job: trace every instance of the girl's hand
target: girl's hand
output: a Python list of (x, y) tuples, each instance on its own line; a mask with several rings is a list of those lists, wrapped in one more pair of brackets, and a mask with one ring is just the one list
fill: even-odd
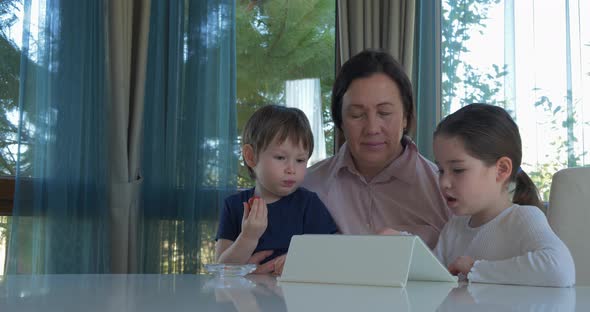
[(463, 274), (466, 276), (470, 271), (474, 264), (474, 259), (468, 256), (461, 256), (456, 259), (453, 263), (451, 263), (448, 267), (449, 272), (453, 275)]
[(243, 203), (244, 209), (243, 217), (242, 222), (242, 234), (245, 239), (252, 240), (258, 240), (262, 235), (266, 229), (268, 220), (267, 217), (267, 207), (263, 199), (259, 197), (254, 197), (250, 205), (250, 199), (248, 203)]

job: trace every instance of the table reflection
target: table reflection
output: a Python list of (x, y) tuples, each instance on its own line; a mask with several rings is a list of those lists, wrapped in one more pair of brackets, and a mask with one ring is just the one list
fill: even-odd
[(506, 285), (472, 283), (473, 284), (464, 284), (452, 290), (437, 311), (522, 311), (537, 312), (560, 311), (576, 311), (576, 288), (531, 287)]
[(144, 312), (159, 311), (311, 311), (460, 311), (590, 311), (590, 288), (582, 286), (574, 288), (554, 288), (483, 284), (419, 282), (409, 282), (405, 288), (278, 282), (273, 275), (250, 275), (245, 277), (219, 278), (209, 275), (41, 275), (35, 276), (15, 275), (0, 278), (0, 311), (42, 311), (46, 312), (59, 311), (139, 311)]
[(372, 286), (362, 286), (340, 285), (297, 283), (280, 282), (281, 287), (285, 296), (288, 311), (323, 311), (327, 310), (338, 311), (374, 311), (386, 309), (393, 311), (434, 311), (443, 301), (447, 295), (457, 284), (453, 283), (431, 283), (411, 282), (404, 288)]
[[(203, 285), (203, 292), (212, 291), (216, 302), (222, 305), (230, 303), (237, 312), (248, 311), (256, 312), (263, 311), (287, 311), (282, 291), (275, 277), (271, 275), (265, 275), (256, 274), (243, 277), (213, 277)], [(219, 310), (220, 305), (214, 310)]]

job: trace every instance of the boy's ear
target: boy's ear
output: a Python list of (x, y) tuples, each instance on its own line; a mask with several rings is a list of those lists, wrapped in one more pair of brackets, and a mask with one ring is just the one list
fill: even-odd
[(499, 182), (505, 182), (509, 179), (512, 172), (512, 161), (509, 157), (503, 156), (496, 161), (497, 176), (496, 179)]
[(256, 159), (253, 147), (251, 144), (246, 144), (242, 146), (242, 152), (244, 160), (247, 166), (252, 168), (256, 166)]

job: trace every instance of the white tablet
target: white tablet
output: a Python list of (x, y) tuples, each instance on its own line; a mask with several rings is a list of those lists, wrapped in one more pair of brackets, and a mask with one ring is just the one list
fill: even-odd
[(450, 282), (457, 283), (457, 278), (449, 273), (418, 236), (364, 235), (294, 235), (291, 241), (288, 254), (280, 281), (295, 282), (322, 283), (360, 285), (405, 287), (408, 280), (425, 281)]

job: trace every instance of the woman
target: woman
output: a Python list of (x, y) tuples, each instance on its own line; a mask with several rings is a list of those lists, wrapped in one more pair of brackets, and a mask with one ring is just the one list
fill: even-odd
[(342, 234), (376, 234), (386, 227), (419, 235), (432, 249), (436, 244), (439, 233), (451, 215), (439, 190), (436, 166), (418, 153), (416, 146), (407, 135), (414, 120), (412, 86), (401, 65), (385, 52), (373, 51), (364, 51), (352, 58), (343, 65), (333, 86), (331, 111), (334, 124), (343, 134), (346, 141), (335, 155), (316, 164), (308, 170), (303, 186), (317, 193), (328, 208)]

